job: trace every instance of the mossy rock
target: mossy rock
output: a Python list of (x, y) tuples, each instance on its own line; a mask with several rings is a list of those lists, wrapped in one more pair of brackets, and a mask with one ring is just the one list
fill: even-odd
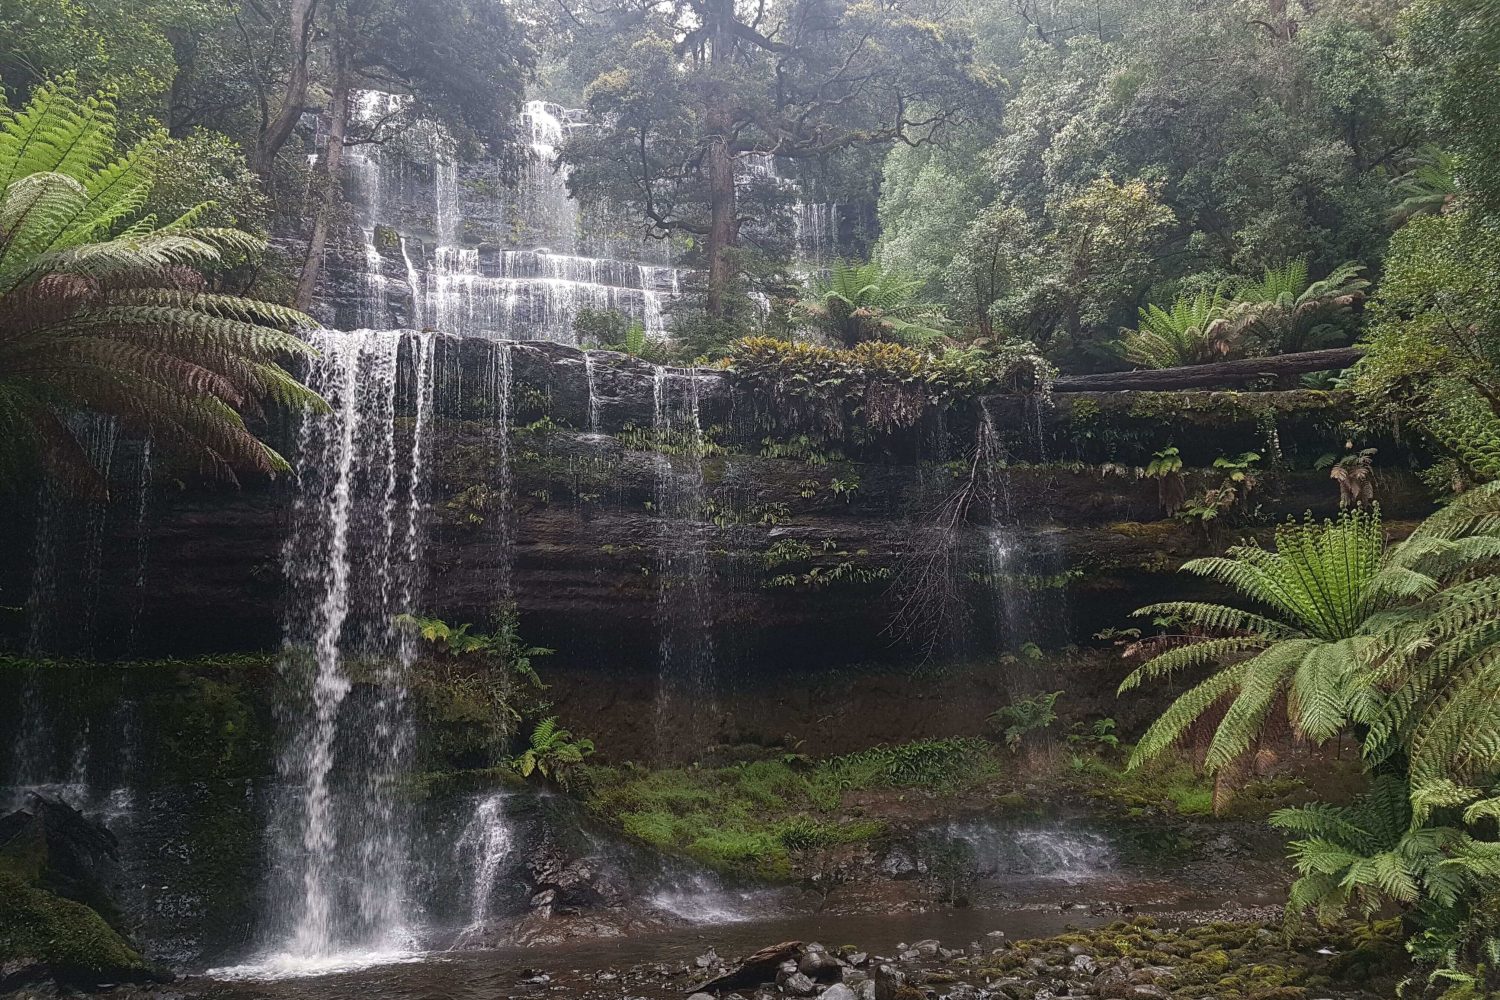
[(68, 985), (90, 987), (108, 983), (158, 981), (166, 978), (146, 964), (139, 954), (91, 908), (36, 887), (9, 869), (0, 868), (0, 898), (6, 901), (0, 908), (0, 990), (44, 979), (52, 979)]

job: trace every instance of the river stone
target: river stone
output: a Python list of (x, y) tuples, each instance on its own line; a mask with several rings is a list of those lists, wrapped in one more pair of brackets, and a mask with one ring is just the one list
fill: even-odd
[(873, 979), (860, 982), (854, 989), (859, 1000), (877, 1000), (877, 992), (876, 985)]
[(1081, 974), (1091, 976), (1097, 974), (1099, 970), (1098, 962), (1088, 954), (1076, 954), (1069, 965), (1073, 971)]
[(799, 972), (795, 972), (786, 978), (781, 984), (783, 990), (787, 993), (794, 996), (812, 996), (816, 991), (816, 987), (811, 978)]
[(926, 861), (912, 855), (900, 847), (896, 847), (886, 854), (880, 865), (880, 872), (895, 880), (905, 880), (914, 879), (927, 873), (928, 867)]
[(1040, 990), (1039, 986), (1023, 979), (1011, 977), (993, 981), (990, 985), (998, 994), (1010, 1000), (1032, 1000)]
[(821, 995), (824, 1000), (857, 1000), (857, 996), (854, 990), (847, 986), (842, 984), (834, 984), (824, 991)]
[(924, 958), (932, 958), (938, 956), (941, 949), (940, 942), (935, 939), (926, 939), (914, 943), (911, 948)]
[(830, 982), (838, 979), (842, 968), (838, 960), (824, 950), (810, 951), (802, 957), (797, 966), (797, 971), (817, 981)]
[(899, 1000), (899, 996), (907, 984), (905, 975), (890, 965), (882, 964), (875, 969), (873, 980), (875, 1000)]
[(711, 994), (703, 993), (693, 993), (687, 1000), (717, 1000)]

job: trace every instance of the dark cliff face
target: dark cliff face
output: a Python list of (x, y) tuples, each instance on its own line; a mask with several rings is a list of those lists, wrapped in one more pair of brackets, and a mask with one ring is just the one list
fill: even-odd
[[(1183, 560), (1221, 547), (1244, 531), (1302, 511), (1333, 512), (1339, 494), (1324, 472), (1310, 470), (1308, 434), (1279, 433), (1300, 470), (1266, 470), (1245, 527), (1211, 527), (1163, 517), (1158, 482), (1137, 473), (1155, 442), (1141, 430), (1169, 422), (1129, 394), (1063, 397), (1042, 412), (993, 410), (1014, 456), (998, 497), (949, 532), (932, 528), (945, 499), (964, 484), (974, 417), (955, 407), (902, 439), (847, 448), (858, 460), (767, 433), (757, 425), (756, 402), (736, 393), (724, 371), (673, 372), (664, 391), (679, 402), (692, 392), (705, 443), (696, 459), (686, 441), (658, 431), (662, 375), (655, 367), (628, 357), (537, 342), (512, 345), (510, 431), (473, 403), (495, 347), (486, 341), (441, 341), (419, 612), (481, 623), (500, 603), (507, 565), (527, 638), (560, 650), (551, 667), (651, 677), (656, 672), (664, 618), (679, 604), (669, 555), (690, 535), (701, 555), (697, 616), (711, 625), (720, 677), (747, 681), (869, 663), (980, 659), (1031, 642), (1054, 649), (1124, 622), (1128, 611), (1190, 584), (1170, 577)], [(59, 652), (149, 656), (271, 649), (281, 642), (284, 546), (300, 544), (288, 536), (294, 483), (251, 483), (234, 490), (184, 487), (161, 475), (140, 518), (112, 512), (98, 526), (97, 566), (81, 567), (90, 553), (71, 550), (54, 591), (78, 596), (70, 574), (91, 576), (92, 638)], [(0, 576), (7, 606), (23, 605), (34, 588), (35, 512), (20, 504), (4, 517), (6, 560)], [(1267, 423), (1289, 427), (1306, 414), (1240, 407), (1215, 413), (1207, 393), (1186, 411), (1227, 439), (1265, 440)], [(1410, 478), (1387, 472), (1378, 491), (1388, 518), (1419, 515), (1426, 505)], [(943, 601), (913, 607), (924, 569), (940, 550), (945, 561)], [(661, 511), (662, 484), (687, 477), (695, 484), (692, 511)], [(1188, 470), (1189, 489), (1214, 485), (1222, 473)], [(1197, 445), (1191, 421), (1175, 431), (1186, 455)], [(12, 640), (20, 640), (19, 615), (11, 614)], [(1313, 418), (1332, 423), (1319, 401)]]

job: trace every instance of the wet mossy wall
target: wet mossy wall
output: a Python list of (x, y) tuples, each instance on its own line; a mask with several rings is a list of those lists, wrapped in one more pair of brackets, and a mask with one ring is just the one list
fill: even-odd
[[(654, 507), (662, 468), (701, 463), (701, 536), (711, 576), (706, 614), (714, 626), (717, 683), (727, 699), (788, 680), (801, 686), (850, 673), (983, 661), (1033, 642), (1045, 649), (1105, 648), (1091, 637), (1103, 628), (1125, 626), (1134, 607), (1201, 588), (1175, 572), (1182, 562), (1305, 511), (1336, 512), (1339, 492), (1317, 458), (1344, 451), (1350, 411), (1342, 395), (1318, 391), (1057, 394), (1048, 406), (1028, 397), (990, 397), (984, 401), (1002, 444), (1005, 510), (977, 503), (951, 535), (953, 587), (944, 621), (902, 628), (914, 566), (931, 546), (934, 513), (969, 480), (981, 410), (978, 399), (957, 399), (932, 406), (911, 426), (876, 435), (855, 428), (838, 440), (790, 430), (722, 371), (673, 374), (666, 390), (677, 402), (695, 385), (703, 439), (698, 456), (678, 423), (664, 436), (656, 426), (653, 366), (621, 355), (593, 354), (593, 406), (584, 354), (552, 343), (514, 344), (508, 436), (482, 387), (495, 368), (493, 343), (440, 339), (420, 612), (481, 625), (498, 603), (507, 564), (527, 640), (558, 649), (546, 669), (624, 693), (656, 683), (663, 605), (672, 598), (661, 549), (683, 534)], [(157, 478), (142, 519), (111, 513), (102, 524), (92, 626), (71, 652), (100, 658), (274, 651), (281, 644), (282, 560), (293, 488), (285, 482), (211, 490), (183, 485), (166, 470)], [(1253, 450), (1262, 456), (1252, 500), (1212, 523), (1164, 516), (1158, 481), (1141, 475), (1154, 451), (1178, 447), (1189, 494), (1220, 483), (1214, 459)], [(23, 645), (35, 547), (34, 503), (13, 502), (0, 524), (13, 559), (0, 568), (7, 642)], [(1359, 441), (1376, 447), (1376, 496), (1392, 521), (1424, 515), (1430, 504), (1409, 470), (1413, 460), (1395, 441)], [(1008, 553), (998, 576), (992, 558), (998, 529)], [(291, 451), (290, 427), (272, 428), (274, 443)], [(501, 474), (503, 453), (509, 456), (509, 495)]]

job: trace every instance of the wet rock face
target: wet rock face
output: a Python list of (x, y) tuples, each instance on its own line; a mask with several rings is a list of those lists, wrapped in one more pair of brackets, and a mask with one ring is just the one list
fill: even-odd
[[(916, 653), (954, 659), (1033, 641), (1049, 649), (1080, 640), (1157, 596), (1180, 562), (1220, 547), (1198, 527), (1162, 518), (1156, 482), (1116, 470), (1025, 465), (1009, 471), (998, 533), (987, 534), (987, 510), (949, 540), (962, 553), (947, 601), (960, 605), (947, 634), (936, 637), (891, 627), (907, 596), (901, 584), (938, 541), (927, 533), (932, 511), (958, 486), (954, 470), (935, 463), (972, 445), (972, 414), (950, 413), (945, 447), (907, 442), (845, 462), (829, 447), (763, 441), (754, 401), (735, 396), (723, 371), (662, 372), (638, 359), (540, 341), (507, 346), (512, 377), (509, 448), (502, 447), (500, 424), (481, 404), (498, 347), (490, 341), (442, 338), (435, 352), (436, 389), (422, 610), (457, 621), (483, 622), (498, 601), (502, 567), (510, 566), (520, 611), (566, 655), (588, 664), (607, 657), (617, 676), (653, 670), (660, 637), (665, 550), (693, 535), (701, 542), (713, 576), (709, 589), (720, 654), (736, 672), (745, 665), (781, 659), (790, 672), (820, 664), (910, 661)], [(105, 525), (95, 598), (100, 655), (179, 655), (275, 648), (282, 639), (283, 549), (288, 540), (293, 484), (248, 483), (240, 490), (169, 489), (167, 469), (140, 518), (112, 517)], [(32, 589), (36, 512), (25, 505), (0, 517), (0, 543), (23, 556), (0, 567), (0, 596), (20, 607)], [(651, 450), (660, 397), (680, 421), (695, 398), (699, 425), (727, 450), (712, 449), (701, 459)], [(1262, 491), (1266, 509), (1330, 511), (1338, 495), (1323, 473), (1286, 474)], [(687, 475), (701, 463), (702, 497), (697, 516), (671, 523), (657, 508), (664, 475)], [(1416, 509), (1413, 498), (1393, 475), (1381, 498), (1389, 517)], [(1068, 399), (1045, 415), (1058, 434), (1075, 424), (1083, 401)], [(296, 452), (291, 427), (269, 433), (279, 451)], [(1034, 425), (1032, 416), (1004, 417), (1017, 435)], [(998, 635), (1018, 622), (1035, 626), (1034, 635)], [(502, 497), (502, 454), (508, 451), (509, 498)]]
[(119, 922), (116, 900), (120, 877), (119, 841), (111, 832), (58, 799), (32, 793), (21, 808), (0, 819), (0, 860), (33, 878), (39, 886), (62, 897), (84, 904)]
[(54, 988), (94, 988), (107, 983), (166, 981), (170, 976), (147, 965), (124, 935), (124, 920), (115, 900), (121, 874), (118, 842), (113, 835), (61, 801), (33, 793), (22, 808), (0, 819), (0, 991), (39, 986), (48, 993)]

